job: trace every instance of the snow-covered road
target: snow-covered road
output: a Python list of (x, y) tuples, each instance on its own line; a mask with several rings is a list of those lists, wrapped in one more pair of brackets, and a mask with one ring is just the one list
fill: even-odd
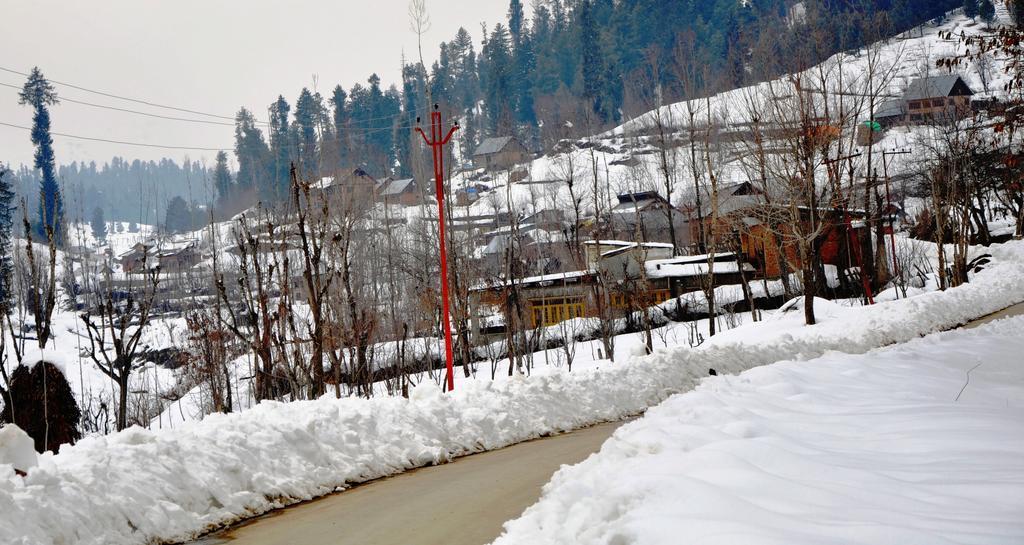
[(390, 478), (378, 480), (335, 495), (287, 509), (198, 542), (193, 545), (283, 545), (300, 543), (304, 545), (482, 545), (498, 537), (505, 521), (518, 516), (539, 498), (543, 487), (560, 466), (580, 462), (598, 449), (621, 423), (607, 423), (565, 434), (518, 444), (506, 448), (461, 458), (449, 464), (424, 468)]
[[(461, 459), (452, 464), (428, 468), (383, 480), (283, 511), (200, 542), (204, 545), (227, 543), (242, 545), (283, 545), (289, 543), (360, 544), (481, 545), (497, 537), (504, 521), (519, 514), (538, 499), (541, 487), (560, 465), (576, 463), (597, 450), (618, 424), (606, 424), (577, 432), (534, 441)], [(949, 340), (933, 346), (954, 361), (977, 345), (988, 350), (998, 350), (989, 333), (951, 349)], [(575, 497), (557, 514), (555, 524), (562, 528), (561, 516), (568, 525), (581, 507), (571, 507), (600, 501), (601, 489), (583, 490), (583, 496), (594, 494), (593, 499)], [(552, 534), (551, 543), (589, 543), (579, 535), (559, 534), (549, 527), (536, 528), (543, 535)], [(1023, 303), (982, 319), (967, 326), (988, 324), (992, 319), (1024, 314)], [(983, 393), (986, 383), (976, 381), (974, 389), (961, 395), (965, 404)], [(512, 543), (530, 543), (541, 537), (529, 530), (521, 540), (516, 533), (505, 539)], [(909, 353), (930, 348), (926, 341), (913, 341)], [(671, 424), (658, 420), (646, 425), (647, 429), (671, 428)], [(1008, 345), (1004, 353), (1019, 353), (1024, 347), (1024, 340), (1019, 340), (1017, 348)], [(536, 520), (536, 514), (528, 514), (515, 528)], [(551, 500), (546, 499), (532, 512), (551, 508)], [(901, 345), (881, 353), (905, 353), (906, 348)], [(629, 455), (611, 463), (628, 467)], [(614, 472), (615, 467), (602, 467), (596, 471), (601, 474)], [(619, 483), (634, 482), (630, 475), (620, 475)], [(786, 493), (785, 505), (795, 505), (792, 495)], [(668, 492), (670, 502), (679, 489), (673, 486)], [(983, 381), (993, 375), (975, 375), (975, 380)], [(859, 358), (877, 360), (876, 352)], [(821, 360), (813, 360), (798, 365), (812, 366)], [(672, 455), (679, 454), (678, 449), (669, 448), (666, 452)], [(1024, 375), (1023, 366), (1016, 369), (1017, 377)], [(667, 543), (676, 543), (669, 532)], [(619, 501), (624, 499), (613, 495), (607, 498)], [(618, 543), (595, 539), (594, 543)], [(649, 543), (645, 539), (626, 543)], [(593, 475), (600, 482), (607, 482), (599, 475)], [(693, 503), (700, 504), (700, 498), (691, 498)], [(951, 425), (968, 425), (963, 420)], [(851, 379), (860, 373), (843, 375)], [(1024, 318), (1017, 321), (1024, 327)]]
[(838, 544), (1018, 544), (1024, 542), (1024, 358), (1024, 317), (1019, 316), (964, 330), (942, 333), (861, 355), (832, 353), (809, 361), (777, 363), (732, 376), (710, 377), (701, 386), (651, 409), (644, 418), (620, 428), (595, 457), (556, 474), (540, 501), (525, 512), (494, 545), (593, 544)]

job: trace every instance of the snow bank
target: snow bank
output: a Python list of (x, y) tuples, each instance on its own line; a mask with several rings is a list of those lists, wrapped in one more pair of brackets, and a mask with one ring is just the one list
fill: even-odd
[(815, 357), (832, 350), (861, 352), (953, 327), (1024, 299), (1024, 244), (1016, 242), (992, 249), (994, 263), (961, 288), (866, 307), (833, 309), (820, 325), (803, 327), (800, 313), (735, 329), (715, 337), (697, 350), (679, 348), (579, 372), (521, 377), (496, 382), (462, 381), (454, 395), (443, 396), (431, 385), (416, 389), (412, 398), (332, 399), (288, 404), (264, 403), (243, 413), (210, 416), (198, 423), (161, 431), (133, 429), (110, 436), (88, 438), (56, 455), (44, 454), (24, 479), (0, 471), (0, 543), (16, 545), (74, 543), (111, 545), (184, 540), (208, 530), (285, 505), (319, 496), (348, 485), (469, 454), (639, 413), (676, 393), (691, 389), (714, 367), (719, 373), (734, 373), (780, 360)]
[(8, 465), (12, 470), (26, 471), (37, 465), (37, 454), (34, 448), (34, 441), (19, 427), (12, 424), (0, 428), (0, 466)]
[(648, 411), (644, 418), (621, 427), (596, 456), (556, 473), (540, 501), (512, 522), (494, 545), (595, 544), (729, 544), (974, 543), (1024, 543), (1024, 377), (1019, 355), (1024, 349), (1024, 316), (975, 329), (950, 332), (857, 356), (832, 353), (810, 362), (786, 362), (749, 371), (740, 375), (708, 378), (692, 392), (681, 394)]

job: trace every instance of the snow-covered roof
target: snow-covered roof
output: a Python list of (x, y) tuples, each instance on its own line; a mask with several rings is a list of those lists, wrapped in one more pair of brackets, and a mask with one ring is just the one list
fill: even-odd
[(503, 280), (495, 282), (491, 281), (475, 286), (470, 290), (475, 291), (491, 288), (495, 288), (509, 285), (512, 283), (519, 285), (539, 284), (549, 282), (553, 283), (579, 279), (587, 276), (596, 274), (595, 270), (581, 270), (579, 271), (574, 271), (527, 277), (519, 279), (515, 279), (511, 282), (507, 280)]
[(904, 109), (903, 100), (885, 100), (879, 104), (875, 111), (874, 116), (877, 119), (881, 119), (893, 117), (900, 117), (904, 115)]
[(403, 193), (407, 189), (415, 184), (415, 180), (411, 178), (407, 179), (395, 180), (389, 182), (385, 182), (381, 184), (380, 194), (383, 196), (398, 195)]
[(960, 94), (974, 95), (973, 91), (969, 88), (959, 75), (951, 74), (950, 75), (932, 76), (923, 78), (919, 78), (911, 82), (903, 96), (904, 100), (915, 100), (938, 97), (945, 97), (950, 96), (958, 85), (962, 85)]
[(501, 151), (513, 140), (513, 136), (506, 136), (504, 137), (494, 137), (485, 139), (474, 152), (474, 156), (493, 154)]
[[(709, 270), (707, 262), (700, 262), (676, 264), (661, 262), (665, 260), (654, 260), (644, 263), (648, 278), (689, 277), (707, 275)], [(713, 273), (718, 274), (738, 273), (739, 269), (736, 262), (714, 262)], [(743, 263), (743, 271), (748, 272), (755, 272), (754, 267), (748, 263)]]

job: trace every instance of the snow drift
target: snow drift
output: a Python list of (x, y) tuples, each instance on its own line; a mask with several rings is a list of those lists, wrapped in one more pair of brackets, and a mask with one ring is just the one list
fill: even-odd
[(541, 500), (516, 520), (506, 523), (506, 533), (493, 545), (704, 544), (788, 544), (845, 545), (854, 543), (1007, 544), (1024, 542), (1024, 374), (1019, 355), (1024, 349), (1024, 317), (1015, 317), (971, 330), (948, 332), (862, 355), (830, 354), (812, 361), (779, 363), (734, 376), (710, 377), (693, 391), (675, 396), (615, 432), (595, 456), (555, 474)]

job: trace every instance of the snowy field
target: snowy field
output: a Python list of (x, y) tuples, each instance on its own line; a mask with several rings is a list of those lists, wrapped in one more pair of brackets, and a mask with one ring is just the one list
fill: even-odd
[(1024, 317), (1015, 317), (974, 329), (943, 333), (861, 355), (832, 353), (809, 361), (779, 363), (733, 376), (708, 377), (693, 391), (673, 397), (617, 431), (597, 455), (555, 474), (540, 501), (506, 526), (506, 533), (493, 545), (588, 544), (828, 544), (1018, 544), (1024, 542), (1024, 363), (1019, 356), (1024, 350)]
[(652, 355), (567, 373), (515, 377), (500, 381), (463, 381), (453, 395), (443, 395), (431, 382), (414, 390), (410, 399), (390, 397), (330, 399), (285, 404), (266, 402), (242, 413), (212, 415), (199, 422), (162, 430), (131, 429), (107, 436), (89, 437), (57, 454), (12, 453), (36, 463), (22, 479), (9, 464), (0, 463), (0, 506), (0, 542), (4, 544), (137, 544), (188, 539), (213, 528), (371, 479), (538, 437), (637, 414), (677, 393), (692, 389), (714, 368), (720, 373), (735, 373), (782, 360), (816, 358), (836, 349), (855, 354), (951, 328), (1024, 299), (1024, 243), (1014, 242), (991, 248), (995, 262), (965, 286), (866, 307), (845, 307), (820, 301), (821, 324), (803, 327), (801, 312), (785, 313), (717, 335), (696, 350), (685, 347), (662, 349)]

